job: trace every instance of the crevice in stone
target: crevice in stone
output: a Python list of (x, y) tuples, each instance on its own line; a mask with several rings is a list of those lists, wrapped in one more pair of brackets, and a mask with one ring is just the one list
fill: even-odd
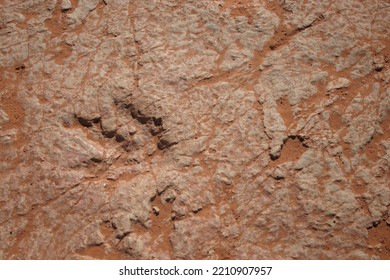
[(175, 145), (179, 143), (177, 142), (171, 142), (163, 138), (160, 138), (157, 145), (159, 150), (163, 150)]
[(314, 26), (320, 22), (324, 19), (324, 15), (320, 14), (322, 15), (320, 15), (314, 20), (309, 24), (297, 28), (296, 31), (301, 32), (305, 30)]
[(164, 131), (163, 125), (163, 121), (161, 117), (149, 116), (146, 115), (135, 107), (133, 104), (129, 104), (125, 106), (130, 110), (131, 114), (131, 116), (141, 124), (147, 126), (150, 133), (154, 136)]
[(88, 128), (93, 126), (92, 122), (91, 121), (91, 120), (81, 117), (77, 117), (78, 122), (83, 126)]
[(303, 147), (307, 148), (309, 147), (306, 143), (306, 142), (309, 138), (309, 137), (301, 135), (297, 135), (299, 134), (295, 135), (289, 135), (284, 141), (284, 143), (286, 143), (288, 139), (292, 139), (293, 140), (297, 139), (302, 143)]

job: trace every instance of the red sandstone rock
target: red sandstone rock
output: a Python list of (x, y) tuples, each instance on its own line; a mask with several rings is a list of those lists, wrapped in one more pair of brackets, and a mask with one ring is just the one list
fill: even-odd
[(66, 0), (15, 1), (2, 0), (0, 7), (0, 259), (263, 259), (390, 259), (390, 192), (389, 175), (390, 153), (389, 127), (390, 97), (389, 43), (390, 5), (384, 0), (345, 1), (185, 0), (178, 1)]

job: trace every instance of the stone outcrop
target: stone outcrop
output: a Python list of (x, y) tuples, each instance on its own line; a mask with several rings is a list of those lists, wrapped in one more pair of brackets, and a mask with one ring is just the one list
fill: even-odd
[(390, 140), (389, 136), (390, 90), (389, 46), (390, 4), (383, 0), (304, 0), (196, 0), (127, 1), (123, 0), (1, 0), (0, 8), (0, 259), (378, 259), (390, 259)]

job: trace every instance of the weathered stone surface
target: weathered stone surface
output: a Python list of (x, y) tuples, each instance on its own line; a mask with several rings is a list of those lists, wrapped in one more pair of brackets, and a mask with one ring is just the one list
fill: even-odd
[(390, 137), (389, 4), (384, 0), (308, 1), (222, 0), (141, 1), (103, 0), (32, 0), (22, 1), (2, 0), (0, 7), (0, 259), (369, 259), (390, 259), (390, 185), (389, 181)]

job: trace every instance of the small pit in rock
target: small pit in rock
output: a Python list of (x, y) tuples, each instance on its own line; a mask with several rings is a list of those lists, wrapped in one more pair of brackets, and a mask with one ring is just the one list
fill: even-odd
[(300, 136), (289, 136), (286, 141), (283, 145), (281, 151), (280, 157), (277, 159), (279, 162), (283, 162), (294, 161), (298, 160), (301, 156), (306, 150), (306, 146), (304, 142), (304, 138)]

